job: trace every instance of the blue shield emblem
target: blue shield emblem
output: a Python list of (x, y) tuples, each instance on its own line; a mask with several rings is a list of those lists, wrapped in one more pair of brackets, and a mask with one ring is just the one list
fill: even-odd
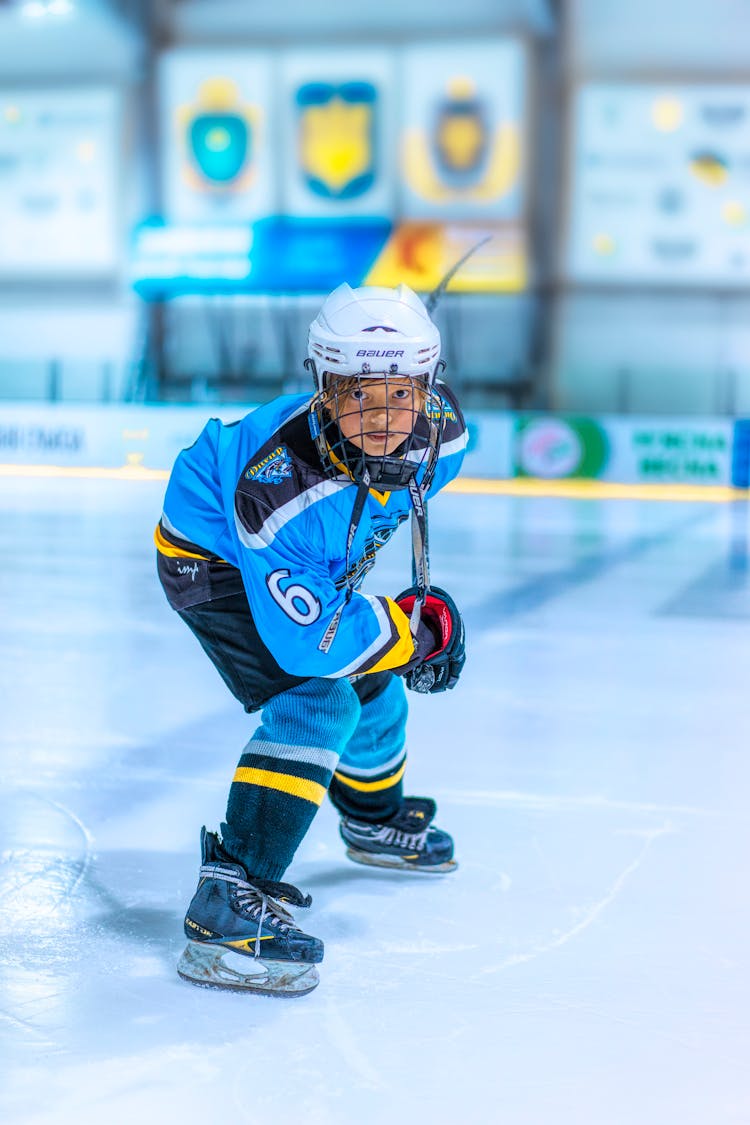
[(478, 181), (483, 174), (488, 154), (490, 139), (485, 110), (481, 100), (477, 98), (470, 83), (455, 79), (449, 86), (446, 97), (437, 107), (433, 139), (433, 148), (435, 163), (445, 182), (454, 186), (467, 186)]
[(216, 183), (223, 184), (229, 183), (239, 175), (250, 156), (250, 135), (246, 121), (240, 116), (224, 113), (204, 113), (195, 117), (189, 126), (188, 135), (189, 151), (202, 176)]
[(189, 177), (199, 189), (237, 189), (252, 171), (251, 162), (255, 158), (253, 139), (256, 111), (254, 107), (242, 102), (236, 82), (220, 74), (201, 83), (194, 103), (178, 107), (177, 116), (180, 129), (184, 136), (185, 154), (189, 170)]

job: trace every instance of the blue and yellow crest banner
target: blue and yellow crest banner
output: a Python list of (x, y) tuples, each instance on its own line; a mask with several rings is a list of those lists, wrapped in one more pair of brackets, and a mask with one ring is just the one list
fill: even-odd
[(167, 51), (160, 60), (160, 85), (162, 113), (164, 218), (173, 223), (226, 223), (252, 221), (276, 211), (276, 188), (269, 142), (273, 64), (268, 54), (256, 51), (214, 52), (209, 50)]
[(404, 96), (400, 149), (402, 184), (402, 217), (408, 220), (491, 220), (520, 223), (524, 196), (525, 71), (526, 63), (523, 45), (517, 40), (462, 44), (460, 49), (441, 45), (418, 45), (405, 50)]
[(348, 200), (361, 196), (372, 187), (376, 175), (374, 142), (378, 101), (377, 91), (372, 83), (365, 81), (352, 81), (340, 83), (318, 81), (306, 83), (298, 89), (296, 97), (298, 112), (298, 156), (299, 164), (309, 189), (317, 195), (330, 199)]

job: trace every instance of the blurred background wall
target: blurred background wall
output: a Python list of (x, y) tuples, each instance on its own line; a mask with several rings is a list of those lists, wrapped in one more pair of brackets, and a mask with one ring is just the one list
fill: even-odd
[(268, 5), (251, 0), (0, 0), (0, 398), (31, 401), (252, 402), (304, 385), (305, 329), (323, 294), (338, 283), (409, 283), (426, 294), (456, 259), (483, 239), (437, 307), (451, 376), (469, 406), (596, 412), (733, 415), (750, 412), (750, 4), (745, 0), (467, 0), (462, 3), (387, 0), (346, 10), (333, 0)]

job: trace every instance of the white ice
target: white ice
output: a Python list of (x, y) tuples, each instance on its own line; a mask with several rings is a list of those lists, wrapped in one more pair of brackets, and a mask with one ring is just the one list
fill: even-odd
[[(332, 806), (324, 805), (287, 876), (315, 899), (298, 921), (327, 943), (319, 989), (304, 999), (284, 1001), (201, 990), (177, 979), (183, 912), (196, 883), (200, 826), (218, 826), (235, 763), (253, 727), (163, 597), (155, 579), (151, 538), (164, 485), (151, 482), (0, 479), (1, 584), (0, 865), (0, 1118), (5, 1125), (148, 1125), (167, 1122), (363, 1125), (429, 1121), (433, 1125), (746, 1125), (750, 1121), (748, 737), (750, 601), (747, 506), (446, 495), (432, 506), (432, 581), (453, 591), (468, 619), (469, 661), (458, 689), (441, 697), (412, 697), (408, 791), (438, 798), (440, 824), (455, 834), (460, 868), (447, 878), (406, 876), (356, 866), (345, 859)], [(379, 562), (368, 587), (392, 594), (409, 582), (407, 532), (403, 530)]]

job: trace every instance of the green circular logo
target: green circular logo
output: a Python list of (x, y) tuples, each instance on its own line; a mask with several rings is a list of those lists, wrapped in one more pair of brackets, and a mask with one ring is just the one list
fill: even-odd
[(549, 416), (534, 416), (518, 419), (515, 446), (515, 469), (517, 475), (547, 479), (586, 478), (599, 477), (607, 461), (609, 449), (606, 435), (600, 425), (592, 419)]

